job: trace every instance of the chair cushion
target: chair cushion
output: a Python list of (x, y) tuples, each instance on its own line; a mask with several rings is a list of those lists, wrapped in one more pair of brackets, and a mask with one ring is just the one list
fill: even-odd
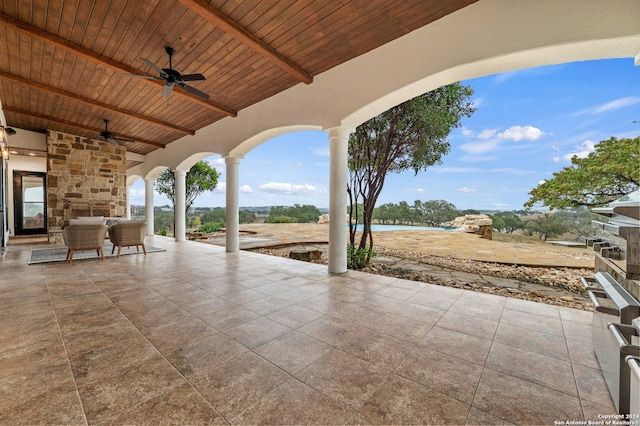
[(106, 222), (105, 218), (102, 216), (97, 216), (95, 217), (83, 217), (73, 218), (69, 220), (69, 224), (72, 225), (76, 225), (105, 224)]

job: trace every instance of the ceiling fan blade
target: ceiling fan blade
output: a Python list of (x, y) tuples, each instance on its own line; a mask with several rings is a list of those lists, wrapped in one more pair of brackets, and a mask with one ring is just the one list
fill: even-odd
[(160, 80), (160, 78), (153, 76), (142, 75), (130, 74), (122, 74), (123, 77), (138, 78), (149, 79)]
[(167, 98), (171, 96), (172, 90), (174, 83), (171, 83), (167, 82), (164, 86), (162, 92), (162, 97), (167, 97)]
[(112, 139), (114, 139), (116, 141), (126, 142), (128, 143), (132, 143), (135, 141), (127, 139), (114, 136)]
[(191, 93), (201, 97), (205, 99), (209, 99), (209, 95), (188, 85), (183, 83), (179, 83), (179, 86), (185, 90)]
[(161, 75), (165, 74), (163, 70), (150, 60), (146, 58), (141, 58), (141, 61), (157, 72)]
[(191, 74), (181, 75), (180, 78), (184, 81), (199, 81), (206, 80), (206, 76), (205, 78), (202, 74), (197, 73), (195, 74)]

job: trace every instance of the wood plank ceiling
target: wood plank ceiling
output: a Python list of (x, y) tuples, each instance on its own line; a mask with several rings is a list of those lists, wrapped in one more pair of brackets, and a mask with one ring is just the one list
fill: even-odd
[[(136, 142), (120, 142), (131, 152), (146, 154), (227, 116), (233, 117), (241, 110), (297, 84), (312, 84), (314, 76), (477, 1), (473, 0), (112, 0), (1, 0), (0, 5), (0, 98), (9, 126), (36, 131), (51, 129), (97, 139), (106, 119), (110, 119), (109, 130), (116, 135)], [(165, 45), (174, 48), (173, 68), (183, 74), (202, 73), (207, 80), (186, 82), (192, 87), (209, 95), (208, 100), (175, 86), (169, 99), (161, 96), (163, 80), (124, 77), (124, 73), (158, 76), (141, 58), (147, 58), (161, 68), (169, 67)]]

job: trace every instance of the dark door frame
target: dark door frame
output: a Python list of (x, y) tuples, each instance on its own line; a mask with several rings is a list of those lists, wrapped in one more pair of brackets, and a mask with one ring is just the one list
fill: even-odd
[[(15, 235), (24, 235), (47, 234), (47, 208), (46, 185), (46, 173), (42, 172), (24, 171), (20, 171), (14, 170), (13, 183), (14, 197), (14, 227)], [(44, 206), (43, 217), (43, 228), (23, 228), (23, 197), (22, 178), (26, 176), (30, 176), (42, 178), (43, 182), (43, 202)]]

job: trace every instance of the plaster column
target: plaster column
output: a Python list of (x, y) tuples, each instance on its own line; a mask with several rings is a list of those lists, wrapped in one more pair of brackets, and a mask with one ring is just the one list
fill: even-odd
[(146, 235), (154, 235), (154, 187), (155, 179), (145, 179), (145, 218), (147, 225), (147, 230)]
[(126, 185), (126, 217), (129, 221), (131, 218), (131, 214), (130, 195), (130, 186), (128, 185)]
[(174, 236), (176, 241), (184, 241), (186, 233), (185, 231), (186, 213), (185, 211), (186, 207), (186, 170), (174, 170), (175, 182), (175, 186), (174, 190), (175, 198), (174, 225)]
[(232, 156), (225, 157), (226, 171), (226, 234), (226, 252), (239, 252), (239, 169), (240, 157)]
[(329, 210), (330, 215), (329, 232), (329, 252), (328, 267), (329, 273), (343, 273), (347, 271), (347, 226), (346, 222), (347, 192), (348, 143), (349, 134), (354, 130), (344, 127), (336, 127), (328, 130), (330, 145), (330, 180), (329, 187), (330, 191)]

